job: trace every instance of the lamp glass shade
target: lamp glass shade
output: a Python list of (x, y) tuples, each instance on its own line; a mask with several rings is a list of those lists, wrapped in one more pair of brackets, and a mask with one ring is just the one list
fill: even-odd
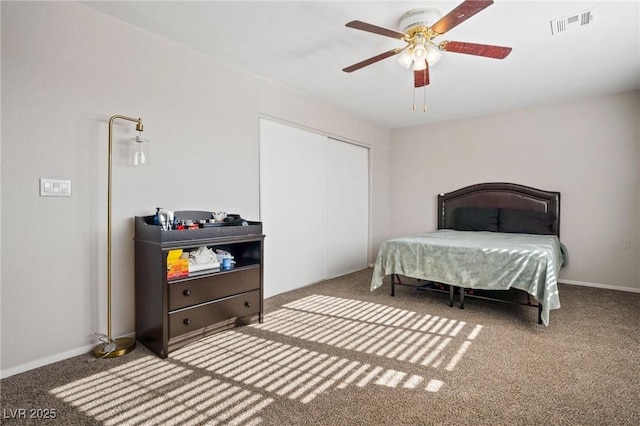
[(398, 58), (398, 62), (404, 67), (408, 69), (409, 68), (410, 68), (413, 61), (411, 49), (407, 46), (401, 53)]
[(150, 161), (150, 144), (148, 139), (144, 139), (139, 135), (130, 140), (130, 156), (129, 154), (131, 165), (136, 166), (149, 165)]
[(426, 58), (427, 53), (427, 49), (425, 45), (423, 44), (416, 44), (412, 52), (412, 57), (414, 61), (418, 61), (422, 59)]
[(427, 63), (425, 59), (421, 59), (423, 60), (418, 60), (414, 61), (413, 68), (414, 71), (421, 71), (426, 69), (427, 67)]
[(441, 59), (442, 55), (442, 54), (438, 49), (434, 47), (428, 46), (427, 48), (426, 59), (430, 67), (434, 65)]

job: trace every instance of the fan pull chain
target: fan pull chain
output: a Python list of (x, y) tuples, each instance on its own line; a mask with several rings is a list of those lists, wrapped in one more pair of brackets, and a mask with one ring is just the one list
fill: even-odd
[[(427, 111), (426, 100), (426, 86), (423, 86), (423, 112), (425, 112)], [(417, 110), (416, 103), (416, 93), (417, 89), (415, 88), (414, 87), (413, 98), (413, 104), (412, 108), (414, 112), (415, 111)]]
[(425, 112), (427, 111), (426, 100), (426, 86), (427, 85), (423, 86), (423, 112)]

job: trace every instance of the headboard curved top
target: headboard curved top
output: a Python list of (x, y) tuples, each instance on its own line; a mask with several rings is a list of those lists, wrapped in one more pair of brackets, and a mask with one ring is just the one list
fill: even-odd
[(438, 229), (453, 229), (455, 224), (454, 213), (458, 207), (477, 207), (512, 208), (547, 212), (555, 214), (556, 218), (552, 226), (552, 231), (559, 239), (560, 233), (560, 192), (542, 190), (518, 184), (498, 182), (492, 182), (472, 185), (451, 192), (438, 195)]

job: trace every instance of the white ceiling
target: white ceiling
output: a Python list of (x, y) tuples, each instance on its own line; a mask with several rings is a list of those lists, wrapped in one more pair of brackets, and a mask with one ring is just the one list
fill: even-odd
[[(434, 41), (452, 40), (513, 47), (511, 55), (502, 60), (445, 52), (441, 61), (430, 69), (431, 84), (426, 88), (427, 112), (422, 112), (423, 90), (415, 91), (418, 110), (412, 111), (414, 93), (412, 71), (402, 68), (393, 57), (348, 74), (341, 71), (344, 67), (404, 44), (398, 40), (345, 27), (346, 23), (355, 19), (399, 31), (398, 20), (407, 11), (422, 7), (435, 7), (445, 14), (463, 1), (325, 1), (94, 1), (82, 3), (132, 24), (210, 55), (220, 61), (238, 69), (287, 86), (390, 128), (415, 125), (571, 100), (640, 88), (640, 4), (638, 0), (616, 1), (525, 1), (499, 0)], [(595, 19), (590, 25), (578, 26), (552, 36), (550, 21), (594, 8)]]

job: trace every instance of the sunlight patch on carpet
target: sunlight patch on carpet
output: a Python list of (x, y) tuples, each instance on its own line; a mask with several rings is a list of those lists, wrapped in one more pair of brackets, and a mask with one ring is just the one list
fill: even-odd
[(467, 326), (466, 322), (424, 314), (374, 303), (328, 296), (312, 295), (302, 299), (289, 303), (276, 311), (266, 315), (264, 323), (250, 326), (264, 330), (292, 337), (354, 351), (361, 352), (435, 368), (446, 365), (446, 371), (452, 371), (468, 349), (471, 342), (478, 334), (483, 326), (477, 324), (466, 337), (462, 337), (463, 331)]
[[(103, 425), (177, 425), (222, 424), (252, 426), (262, 423), (261, 411), (281, 397), (307, 405), (320, 395), (332, 389), (369, 388), (403, 389), (429, 393), (439, 392), (446, 382), (429, 376), (440, 370), (453, 371), (463, 359), (482, 329), (482, 325), (469, 325), (461, 321), (391, 307), (386, 305), (321, 295), (312, 295), (287, 304), (266, 315), (263, 323), (246, 326), (266, 333), (315, 343), (341, 349), (341, 356), (243, 333), (241, 329), (232, 329), (208, 336), (171, 353), (168, 360), (147, 356), (53, 389), (49, 392)], [(399, 362), (400, 368), (388, 368), (371, 361), (377, 358)], [(370, 355), (366, 362), (349, 358), (349, 352)]]
[[(263, 324), (253, 324), (248, 327), (348, 350), (396, 360), (419, 366), (452, 371), (461, 360), (482, 328), (479, 324), (466, 333), (466, 329), (472, 327), (461, 321), (424, 314), (373, 303), (327, 296), (312, 295), (290, 303), (267, 315)], [(393, 388), (422, 389), (428, 392), (437, 392), (445, 385), (443, 381), (336, 356), (230, 330), (226, 332), (210, 336), (174, 352), (171, 357), (186, 364), (275, 395), (307, 403), (329, 388), (345, 389), (350, 386), (363, 387), (374, 385)]]
[[(51, 390), (52, 395), (77, 408), (88, 416), (105, 425), (189, 425), (214, 424), (218, 423), (244, 425), (256, 425), (262, 422), (260, 411), (273, 402), (273, 399), (221, 381), (211, 377), (203, 377), (179, 384), (194, 371), (152, 356), (142, 358)], [(176, 386), (166, 391), (171, 385)]]
[(424, 382), (425, 378), (402, 372), (339, 357), (229, 330), (208, 337), (176, 351), (170, 356), (173, 360), (182, 362), (192, 367), (206, 370), (213, 375), (219, 375), (277, 396), (308, 403), (329, 388), (345, 389), (349, 386), (365, 387), (372, 384), (389, 387), (416, 388), (418, 383)]

